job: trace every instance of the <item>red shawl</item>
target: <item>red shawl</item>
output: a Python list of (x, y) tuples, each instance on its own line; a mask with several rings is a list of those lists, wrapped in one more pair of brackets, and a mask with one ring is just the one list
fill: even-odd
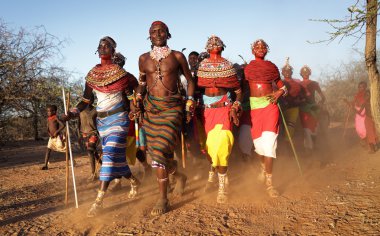
[(271, 83), (276, 80), (280, 78), (279, 70), (278, 69), (276, 65), (269, 61), (261, 61), (253, 60), (244, 68), (245, 79), (249, 81), (249, 82), (258, 83)]

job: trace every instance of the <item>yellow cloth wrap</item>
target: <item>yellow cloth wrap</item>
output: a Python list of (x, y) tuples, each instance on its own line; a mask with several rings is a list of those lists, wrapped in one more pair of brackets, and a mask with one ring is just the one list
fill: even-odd
[(262, 96), (264, 97), (250, 97), (250, 104), (251, 110), (255, 109), (264, 108), (270, 104), (270, 102), (266, 96)]
[(206, 144), (207, 151), (212, 160), (212, 165), (213, 167), (220, 166), (228, 166), (228, 161), (232, 148), (234, 142), (234, 138), (232, 132), (229, 130), (222, 130), (223, 125), (222, 124), (218, 124), (208, 133), (207, 137)]
[(136, 161), (136, 150), (137, 152), (136, 145), (136, 140), (134, 136), (127, 136), (126, 145), (126, 156), (128, 165), (135, 165)]
[[(291, 137), (293, 137), (294, 136), (295, 128), (299, 115), (299, 107), (292, 107), (294, 108), (289, 108), (284, 111), (284, 114), (285, 118), (288, 128)], [(286, 135), (286, 140), (288, 140), (288, 138)]]
[(48, 143), (47, 147), (52, 150), (58, 152), (66, 152), (66, 148), (65, 143), (61, 138), (62, 137), (58, 136), (56, 137), (50, 137)]

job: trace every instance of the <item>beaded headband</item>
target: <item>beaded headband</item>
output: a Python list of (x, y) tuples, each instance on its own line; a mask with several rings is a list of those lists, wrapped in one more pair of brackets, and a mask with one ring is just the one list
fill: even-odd
[(116, 40), (114, 40), (110, 37), (108, 36), (104, 36), (106, 37), (101, 38), (99, 42), (100, 45), (100, 42), (105, 41), (107, 42), (115, 49), (117, 45), (115, 41)]
[(162, 25), (166, 30), (168, 37), (169, 40), (171, 38), (171, 34), (170, 34), (168, 26), (163, 22), (161, 21), (154, 21), (151, 25), (150, 30), (153, 26), (158, 25)]
[(300, 73), (301, 77), (302, 75), (302, 73), (305, 72), (309, 72), (309, 75), (311, 75), (311, 71), (312, 72), (309, 66), (305, 65), (301, 68)]
[(255, 46), (259, 44), (263, 44), (267, 49), (268, 53), (269, 51), (269, 47), (267, 43), (262, 39), (259, 39), (255, 41), (251, 44), (251, 49), (253, 50)]
[(215, 47), (216, 45), (216, 47), (220, 47), (224, 49), (226, 47), (222, 40), (217, 36), (215, 35), (211, 35), (208, 39), (208, 41), (207, 41), (205, 49), (208, 51)]

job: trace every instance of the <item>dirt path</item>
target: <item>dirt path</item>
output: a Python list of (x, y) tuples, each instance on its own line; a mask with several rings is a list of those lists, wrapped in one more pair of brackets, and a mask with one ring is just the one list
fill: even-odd
[[(186, 169), (189, 180), (184, 197), (170, 196), (171, 211), (163, 216), (154, 217), (150, 216), (150, 211), (154, 204), (158, 192), (153, 178), (145, 180), (140, 190), (140, 197), (132, 200), (127, 198), (128, 182), (124, 179), (123, 190), (113, 194), (108, 194), (105, 200), (105, 213), (100, 217), (90, 219), (86, 217), (86, 213), (96, 194), (97, 183), (87, 182), (89, 168), (87, 158), (77, 152), (75, 159), (77, 163), (75, 170), (78, 189), (79, 209), (75, 209), (73, 201), (74, 197), (70, 191), (70, 207), (64, 207), (65, 165), (63, 154), (54, 154), (48, 171), (41, 171), (46, 142), (31, 142), (16, 146), (3, 148), (0, 152), (0, 235), (225, 235), (380, 235), (380, 152), (374, 155), (369, 155), (355, 142), (345, 145), (332, 139), (331, 144), (331, 153), (320, 154), (313, 157), (302, 157), (303, 177), (299, 175), (294, 158), (280, 154), (275, 164), (275, 183), (282, 196), (275, 199), (268, 199), (262, 186), (256, 182), (257, 163), (254, 159), (249, 163), (243, 163), (239, 156), (232, 156), (230, 172), (230, 203), (225, 206), (216, 204), (216, 192), (204, 194), (203, 189), (207, 176), (207, 164), (205, 160), (198, 164), (198, 169), (191, 167)], [(202, 178), (194, 178), (199, 173)]]

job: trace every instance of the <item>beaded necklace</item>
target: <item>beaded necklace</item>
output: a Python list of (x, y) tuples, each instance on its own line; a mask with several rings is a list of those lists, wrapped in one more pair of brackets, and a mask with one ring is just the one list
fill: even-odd
[[(154, 82), (151, 88), (155, 87), (159, 79), (161, 82), (161, 83), (165, 89), (169, 92), (173, 94), (174, 94), (178, 91), (173, 91), (167, 88), (163, 82), (163, 80), (162, 82), (163, 76), (161, 70), (160, 65), (163, 59), (167, 58), (170, 54), (172, 52), (170, 48), (167, 46), (160, 47), (154, 46), (152, 50), (150, 52), (150, 57), (155, 61), (156, 65), (156, 77)], [(149, 92), (149, 87), (148, 90)]]
[(152, 50), (150, 52), (150, 57), (154, 60), (158, 62), (165, 58), (171, 53), (171, 49), (167, 46), (161, 47), (154, 46)]

